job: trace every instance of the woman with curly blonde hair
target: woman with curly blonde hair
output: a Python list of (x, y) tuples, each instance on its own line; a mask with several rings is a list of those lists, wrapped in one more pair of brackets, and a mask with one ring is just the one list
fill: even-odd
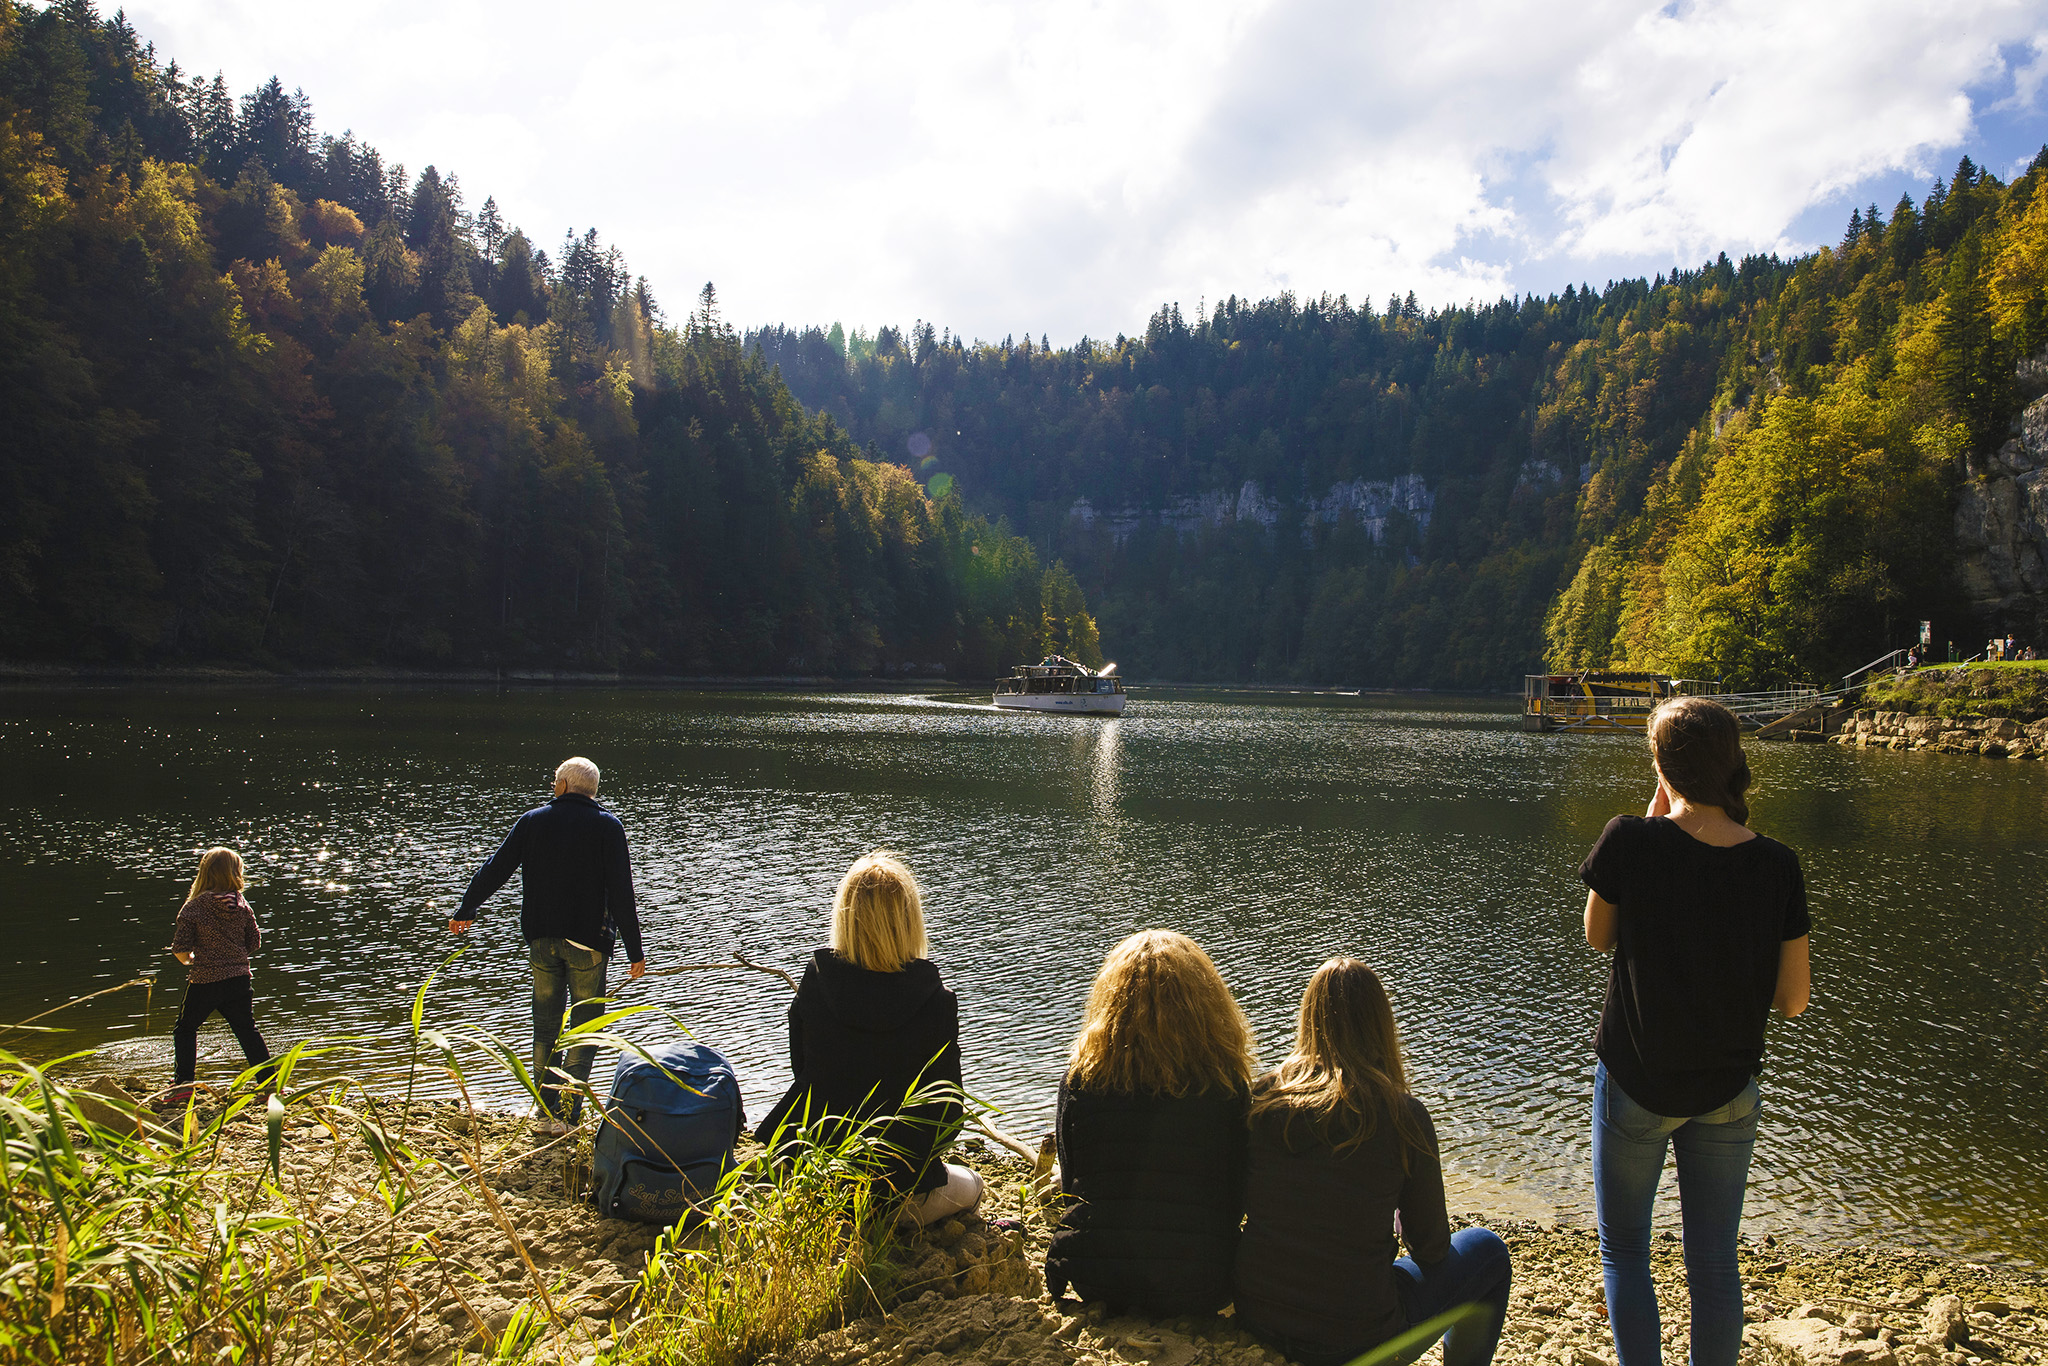
[(1047, 1257), (1047, 1280), (1055, 1296), (1071, 1287), (1082, 1299), (1163, 1317), (1220, 1311), (1231, 1300), (1231, 1270), (1241, 1217), (1252, 1036), (1247, 1021), (1209, 956), (1185, 934), (1149, 929), (1130, 936), (1110, 951), (1091, 988), (1084, 1023), (1059, 1093), (1056, 1129), (1064, 1212)]

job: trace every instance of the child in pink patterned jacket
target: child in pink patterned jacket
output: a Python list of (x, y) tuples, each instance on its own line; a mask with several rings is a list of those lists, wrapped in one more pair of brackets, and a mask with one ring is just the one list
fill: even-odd
[(253, 1019), (253, 987), (249, 954), (261, 945), (261, 930), (244, 895), (243, 863), (236, 851), (218, 846), (205, 852), (186, 900), (178, 914), (172, 945), (173, 955), (190, 969), (187, 991), (174, 1029), (175, 1077), (173, 1099), (187, 1095), (196, 1075), (197, 1032), (201, 1024), (216, 1011), (229, 1023), (251, 1067), (267, 1062), (271, 1055)]

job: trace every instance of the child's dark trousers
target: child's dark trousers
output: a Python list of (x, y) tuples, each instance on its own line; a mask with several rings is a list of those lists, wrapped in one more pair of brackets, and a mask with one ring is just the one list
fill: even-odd
[(216, 1010), (231, 1027), (250, 1066), (266, 1062), (272, 1057), (254, 1021), (252, 977), (245, 973), (219, 981), (189, 985), (174, 1029), (175, 1084), (190, 1084), (196, 1077), (197, 1030)]

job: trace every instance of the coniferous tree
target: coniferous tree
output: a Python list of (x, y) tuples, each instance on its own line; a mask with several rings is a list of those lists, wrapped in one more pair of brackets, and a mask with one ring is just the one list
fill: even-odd
[(1984, 451), (2002, 439), (2012, 390), (2011, 362), (1996, 337), (1989, 293), (1985, 286), (1981, 234), (1974, 231), (1963, 239), (1947, 264), (1934, 332), (1938, 348), (1934, 372), (1945, 402), (1967, 430), (1970, 447)]
[(317, 179), (319, 195), (352, 210), (365, 224), (374, 225), (382, 221), (388, 211), (384, 170), (379, 153), (372, 147), (358, 142), (350, 131), (337, 138), (330, 137), (322, 139), (320, 171)]
[(233, 100), (221, 74), (217, 72), (210, 82), (203, 82), (195, 76), (188, 98), (193, 120), (195, 140), (204, 168), (217, 175), (226, 173), (228, 163), (239, 145), (239, 127)]
[(514, 227), (503, 239), (491, 279), (489, 301), (495, 316), (504, 323), (532, 323), (544, 321), (547, 315), (545, 278), (524, 233)]
[[(0, 651), (67, 659), (448, 662), (733, 672), (900, 670), (932, 663), (987, 675), (1049, 645), (1087, 657), (1085, 619), (1140, 673), (1495, 688), (1551, 651), (1578, 664), (1711, 662), (1769, 681), (1859, 662), (1889, 644), (1886, 625), (1946, 599), (1949, 458), (1995, 447), (2009, 430), (2012, 362), (2048, 341), (2048, 206), (2037, 214), (2040, 167), (2010, 187), (1969, 161), (1918, 210), (1857, 211), (1838, 255), (1713, 262), (1551, 295), (1432, 310), (1397, 292), (1382, 313), (1325, 295), (1160, 307), (1140, 336), (1054, 347), (1043, 333), (984, 346), (931, 324), (733, 333), (708, 286), (679, 327), (594, 229), (541, 253), (487, 201), (472, 224), (453, 175), (408, 176), (351, 135), (315, 140), (305, 98), (269, 81), (243, 100), (156, 63), (126, 24), (76, 0), (40, 7), (0, 0), (0, 125), (41, 136), (0, 162), (0, 541)], [(892, 462), (915, 431), (934, 443), (915, 471)]]
[(233, 155), (242, 158), (259, 157), (275, 180), (295, 188), (312, 185), (316, 164), (312, 107), (302, 89), (287, 94), (276, 76), (240, 100)]

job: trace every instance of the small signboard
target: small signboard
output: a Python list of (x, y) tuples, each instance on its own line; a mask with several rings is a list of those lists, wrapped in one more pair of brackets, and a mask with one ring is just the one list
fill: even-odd
[(1923, 620), (1919, 624), (1920, 631), (1919, 638), (1920, 645), (1924, 647), (1931, 646), (1931, 621)]

